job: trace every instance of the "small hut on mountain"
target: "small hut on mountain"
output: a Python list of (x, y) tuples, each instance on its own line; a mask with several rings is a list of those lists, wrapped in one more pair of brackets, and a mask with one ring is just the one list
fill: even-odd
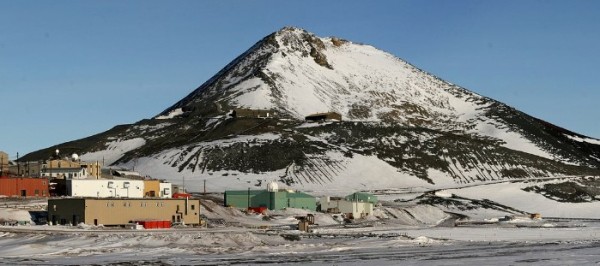
[(237, 108), (233, 110), (232, 110), (230, 114), (231, 117), (236, 118), (240, 117), (259, 118), (269, 118), (276, 117), (277, 113), (276, 112), (272, 110), (250, 109)]
[(328, 112), (324, 113), (319, 113), (311, 114), (305, 117), (305, 120), (311, 122), (318, 122), (336, 120), (334, 121), (339, 121), (343, 120), (341, 114), (334, 112)]

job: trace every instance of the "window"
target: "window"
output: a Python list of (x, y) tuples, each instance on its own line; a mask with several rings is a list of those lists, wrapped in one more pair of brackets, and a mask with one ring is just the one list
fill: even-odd
[(195, 210), (195, 205), (192, 204), (191, 206), (191, 210)]
[(39, 191), (37, 188), (34, 193), (35, 196), (39, 196)]

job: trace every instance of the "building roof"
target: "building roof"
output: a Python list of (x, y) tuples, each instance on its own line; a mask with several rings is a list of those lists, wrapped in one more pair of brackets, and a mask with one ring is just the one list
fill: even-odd
[(315, 198), (315, 197), (306, 193), (300, 192), (296, 192), (298, 191), (292, 192), (286, 191), (287, 193), (287, 197), (290, 198)]
[(267, 191), (265, 190), (229, 190), (225, 191), (225, 194), (232, 195), (248, 195), (249, 192), (250, 194), (251, 195), (256, 195), (260, 193)]
[[(282, 189), (274, 193), (285, 193), (288, 198), (315, 198), (314, 196), (301, 192), (295, 191), (291, 192), (287, 190)], [(224, 192), (226, 193), (224, 194), (231, 195), (248, 195), (248, 190), (229, 190)], [(250, 190), (250, 195), (257, 195), (261, 193), (267, 193), (270, 191), (264, 190)]]
[(369, 200), (370, 201), (377, 202), (378, 200), (377, 196), (374, 195), (370, 193), (362, 192), (355, 192), (345, 197), (345, 199), (349, 200), (353, 200), (355, 198), (359, 199), (362, 198), (368, 198)]

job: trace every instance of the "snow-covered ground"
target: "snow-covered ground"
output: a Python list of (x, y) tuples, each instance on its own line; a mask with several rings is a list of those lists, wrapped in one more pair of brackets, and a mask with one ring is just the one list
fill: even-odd
[(543, 180), (531, 180), (527, 182), (503, 182), (491, 184), (466, 187), (446, 190), (445, 192), (472, 199), (486, 199), (523, 211), (531, 213), (540, 213), (544, 216), (549, 217), (558, 217), (589, 218), (600, 219), (600, 213), (592, 210), (600, 209), (600, 201), (574, 203), (566, 202), (557, 202), (538, 193), (525, 191), (522, 189), (535, 185), (542, 186), (540, 185), (562, 181), (558, 179)]
[[(384, 201), (384, 206), (377, 207), (373, 216), (344, 225), (335, 215), (313, 212), (317, 224), (309, 233), (297, 231), (293, 227), (297, 222), (294, 216), (305, 216), (309, 211), (297, 209), (269, 211), (265, 214), (247, 214), (236, 209), (224, 207), (210, 200), (204, 200), (201, 212), (209, 222), (209, 227), (154, 230), (115, 229), (87, 226), (0, 226), (0, 265), (226, 265), (230, 264), (259, 265), (276, 263), (286, 265), (366, 265), (510, 265), (529, 264), (560, 265), (588, 265), (600, 262), (600, 220), (520, 219), (505, 221), (488, 224), (453, 226), (452, 217), (438, 208), (430, 205), (415, 205), (405, 206)], [(4, 198), (5, 207), (0, 209), (0, 218), (21, 219), (27, 209), (38, 209), (41, 202), (13, 201)], [(439, 197), (451, 197), (455, 190), (447, 190), (434, 193)]]
[(593, 264), (600, 260), (600, 247), (597, 239), (600, 234), (600, 226), (594, 222), (583, 227), (559, 228), (473, 227), (469, 228), (425, 227), (415, 228), (353, 229), (343, 228), (303, 233), (296, 231), (269, 231), (233, 228), (153, 231), (125, 231), (121, 232), (84, 230), (59, 232), (55, 231), (41, 231), (37, 232), (10, 230), (14, 228), (0, 228), (0, 265), (188, 265), (231, 264), (258, 265), (275, 263), (287, 265), (295, 264), (330, 265), (338, 264), (351, 265), (507, 265), (534, 263), (549, 265), (586, 265)]

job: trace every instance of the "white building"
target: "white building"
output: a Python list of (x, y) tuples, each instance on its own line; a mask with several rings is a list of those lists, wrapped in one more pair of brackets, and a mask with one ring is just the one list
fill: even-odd
[(144, 182), (141, 180), (101, 180), (93, 179), (81, 180), (73, 179), (71, 180), (67, 180), (67, 195), (74, 197), (95, 197), (104, 198), (108, 197), (125, 198), (144, 198)]
[(332, 199), (330, 196), (320, 198), (321, 211), (325, 212), (342, 213), (346, 214), (350, 219), (356, 219), (363, 218), (373, 213), (373, 203), (367, 202), (349, 201), (344, 199), (338, 198)]
[(44, 176), (65, 179), (82, 179), (87, 177), (88, 175), (86, 169), (79, 167), (65, 167), (61, 168), (49, 168), (43, 169), (43, 173), (42, 176)]
[(160, 193), (159, 197), (164, 198), (171, 198), (172, 196), (172, 194), (173, 188), (171, 183), (164, 183), (162, 182), (159, 184), (160, 188)]

